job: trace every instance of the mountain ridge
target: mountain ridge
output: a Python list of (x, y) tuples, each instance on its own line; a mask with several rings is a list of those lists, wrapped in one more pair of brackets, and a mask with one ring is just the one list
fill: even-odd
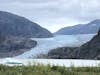
[(80, 34), (92, 34), (97, 33), (100, 27), (100, 19), (95, 19), (97, 20), (94, 20), (88, 23), (84, 24), (78, 24), (73, 26), (65, 27), (61, 29), (54, 33), (55, 34), (60, 34), (67, 35)]
[(33, 22), (29, 20), (24, 17), (19, 16), (8, 12), (0, 11), (0, 32), (5, 35), (12, 36), (23, 37), (34, 38), (32, 37), (38, 38), (42, 38), (53, 37), (52, 33), (50, 32), (46, 29), (42, 27), (36, 23)]

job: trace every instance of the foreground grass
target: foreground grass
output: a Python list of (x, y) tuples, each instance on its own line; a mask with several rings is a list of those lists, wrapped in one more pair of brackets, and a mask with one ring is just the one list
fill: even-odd
[(100, 67), (75, 67), (71, 66), (73, 67), (68, 67), (54, 66), (46, 65), (46, 66), (38, 64), (39, 65), (35, 65), (23, 66), (10, 66), (0, 65), (0, 75), (100, 75)]

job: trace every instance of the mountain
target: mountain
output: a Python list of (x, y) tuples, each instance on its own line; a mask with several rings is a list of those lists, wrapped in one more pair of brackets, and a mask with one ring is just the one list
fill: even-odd
[(91, 23), (83, 24), (79, 24), (74, 26), (66, 27), (61, 29), (55, 33), (53, 34), (62, 34), (67, 35), (80, 34), (92, 34), (97, 33), (98, 29), (99, 31), (100, 25), (100, 19), (96, 19), (96, 20), (89, 22)]
[(23, 37), (34, 38), (34, 37), (37, 38), (46, 38), (54, 36), (47, 30), (41, 27), (37, 24), (33, 22), (32, 22), (27, 19), (23, 17), (21, 17), (19, 16), (8, 12), (0, 11), (0, 33), (7, 36)]
[(94, 36), (91, 40), (79, 47), (64, 47), (53, 49), (50, 51), (49, 51), (47, 55), (46, 54), (44, 58), (52, 58), (56, 59), (54, 58), (59, 59), (96, 59), (100, 60), (100, 29), (98, 33), (98, 34)]
[(53, 36), (52, 33), (51, 33), (47, 30), (43, 28), (37, 24), (28, 20), (28, 19), (19, 16), (8, 12), (0, 11), (0, 58), (9, 57), (13, 57), (21, 54), (25, 52), (31, 50), (29, 49), (33, 48), (37, 45), (37, 41), (33, 40), (30, 39), (32, 38), (48, 38)]
[(37, 42), (28, 38), (23, 38), (15, 37), (11, 37), (1, 36), (0, 34), (0, 58), (11, 57), (13, 57), (21, 54), (31, 49), (32, 48), (34, 48), (37, 44)]
[(76, 56), (78, 57), (76, 58), (85, 59), (99, 59), (100, 61), (100, 29), (98, 33), (91, 41), (90, 41), (84, 44), (80, 47)]

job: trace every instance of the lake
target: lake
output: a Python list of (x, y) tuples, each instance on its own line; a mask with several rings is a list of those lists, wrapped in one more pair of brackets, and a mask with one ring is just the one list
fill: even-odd
[[(100, 64), (100, 60), (88, 60), (74, 59), (17, 59), (15, 60), (21, 61), (24, 65), (33, 64), (37, 64), (38, 63), (46, 65), (47, 64), (53, 65), (64, 66), (68, 67), (72, 66), (72, 65), (80, 67), (78, 66), (82, 67), (80, 66), (84, 67), (82, 66), (98, 66)], [(0, 59), (0, 63), (2, 64), (6, 64), (2, 62), (6, 61), (4, 60), (6, 59)], [(13, 65), (15, 65), (14, 63)]]

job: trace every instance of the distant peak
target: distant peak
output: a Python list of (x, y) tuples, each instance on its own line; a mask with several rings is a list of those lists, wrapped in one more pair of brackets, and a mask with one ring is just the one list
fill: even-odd
[(100, 19), (96, 19), (91, 22), (89, 23), (95, 24), (100, 23)]
[(8, 11), (2, 11), (0, 10), (1, 13), (11, 13)]

